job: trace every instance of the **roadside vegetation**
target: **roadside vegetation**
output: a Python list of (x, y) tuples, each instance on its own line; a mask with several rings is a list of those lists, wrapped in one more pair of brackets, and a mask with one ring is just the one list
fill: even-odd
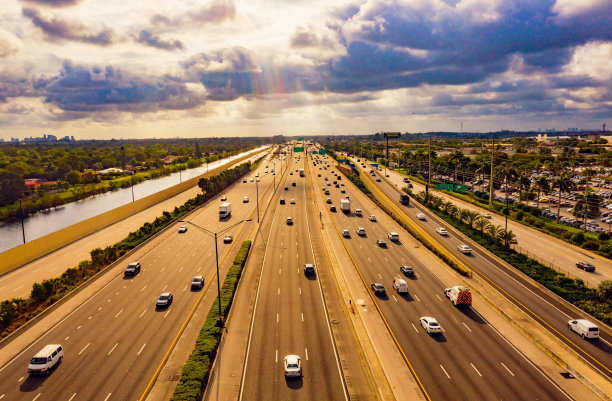
[(247, 240), (243, 242), (226, 276), (221, 289), (221, 316), (219, 316), (219, 296), (213, 302), (197, 339), (193, 350), (183, 367), (180, 379), (173, 393), (171, 401), (197, 401), (201, 400), (206, 388), (212, 365), (217, 353), (223, 330), (223, 325), (231, 307), (237, 286), (249, 253), (251, 242)]
[(67, 269), (61, 276), (45, 280), (41, 283), (34, 283), (29, 298), (18, 298), (2, 301), (0, 305), (0, 339), (4, 338), (88, 281), (127, 253), (190, 212), (196, 209), (223, 190), (240, 179), (259, 163), (261, 159), (253, 163), (247, 162), (230, 169), (225, 170), (209, 179), (201, 178), (198, 185), (204, 192), (186, 201), (183, 205), (175, 207), (173, 211), (165, 211), (152, 222), (148, 222), (122, 240), (103, 249), (99, 248), (93, 249), (90, 253), (90, 259), (81, 261), (78, 265)]

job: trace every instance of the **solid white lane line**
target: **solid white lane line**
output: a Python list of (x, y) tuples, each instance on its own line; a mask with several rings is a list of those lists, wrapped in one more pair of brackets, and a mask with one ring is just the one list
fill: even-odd
[(147, 310), (146, 308), (140, 315), (139, 318), (140, 318), (144, 315)]
[(35, 401), (39, 398), (42, 393), (40, 393), (31, 401)]
[(84, 352), (86, 348), (89, 348), (87, 347), (91, 344), (89, 343), (77, 354), (79, 355)]
[(397, 301), (397, 297), (396, 299), (395, 295), (392, 295), (392, 296), (395, 301), (396, 303)]
[(275, 354), (275, 362), (278, 363), (278, 349), (276, 349)]
[(473, 331), (463, 322), (462, 324), (471, 332)]
[(116, 343), (108, 353), (107, 356), (110, 356), (111, 354), (118, 345), (118, 343)]
[(303, 323), (304, 321), (304, 316), (302, 312), (301, 314), (301, 319)]
[(443, 365), (440, 364), (440, 366), (443, 371), (447, 377), (449, 380), (450, 378), (450, 377), (444, 368)]
[(501, 365), (514, 377), (515, 376), (513, 372), (502, 362), (501, 361)]
[(417, 295), (415, 293), (414, 296), (417, 300), (418, 301), (420, 302), (421, 301)]
[(106, 401), (110, 398), (110, 397), (112, 393), (109, 393), (105, 399), (103, 400)]
[(412, 327), (416, 330), (414, 331), (418, 333), (418, 330), (416, 326), (412, 323), (411, 322)]
[(168, 315), (170, 311), (169, 308), (165, 314), (164, 313), (164, 317), (165, 319)]
[(116, 318), (123, 312), (123, 309), (122, 309), (113, 317)]
[(310, 359), (308, 357), (308, 353), (307, 348), (305, 348), (305, 352), (306, 360)]
[(470, 363), (470, 364), (473, 368), (478, 374), (481, 378), (482, 376), (482, 375), (478, 370), (473, 364), (474, 363)]
[(147, 285), (145, 285), (140, 291), (142, 292), (143, 291), (146, 289)]
[(437, 298), (441, 301), (443, 301), (443, 299), (437, 294), (435, 294)]
[(148, 343), (144, 343), (143, 345), (138, 352), (137, 355), (140, 355), (142, 351), (143, 351), (147, 344)]

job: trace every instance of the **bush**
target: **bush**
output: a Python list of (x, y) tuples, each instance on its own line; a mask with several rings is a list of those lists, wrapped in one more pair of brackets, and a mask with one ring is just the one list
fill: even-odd
[(605, 280), (601, 282), (600, 283), (597, 290), (597, 291), (600, 298), (605, 301), (612, 301), (612, 280)]
[(521, 211), (516, 214), (516, 218), (518, 221), (522, 221), (524, 217), (524, 213)]
[(541, 216), (542, 210), (538, 208), (531, 208), (531, 209), (530, 213), (534, 216), (538, 217)]
[(598, 234), (598, 239), (601, 241), (608, 241), (610, 238), (610, 234), (603, 232), (602, 232)]
[(583, 245), (581, 244), (584, 243), (585, 239), (584, 233), (580, 232), (579, 232), (575, 234), (571, 237), (571, 238), (572, 243), (579, 245)]
[(582, 248), (589, 250), (596, 251), (599, 249), (599, 244), (596, 242), (592, 240), (588, 240), (582, 244)]

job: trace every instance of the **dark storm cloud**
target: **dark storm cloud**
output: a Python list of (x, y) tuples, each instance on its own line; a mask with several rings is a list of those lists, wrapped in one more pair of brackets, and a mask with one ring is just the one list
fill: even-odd
[(81, 2), (81, 0), (21, 0), (22, 2), (31, 3), (36, 3), (42, 5), (50, 6), (55, 7), (59, 7), (72, 6), (77, 4)]
[(146, 30), (142, 30), (137, 38), (137, 42), (153, 47), (165, 50), (173, 51), (176, 50), (182, 50), (184, 47), (183, 43), (179, 40), (164, 40), (157, 36)]
[(187, 24), (201, 23), (208, 24), (219, 24), (227, 20), (233, 20), (236, 15), (236, 7), (233, 0), (211, 0), (208, 4), (196, 10), (188, 12), (184, 14), (173, 17), (158, 14), (153, 17), (152, 21), (155, 25), (170, 26), (174, 26), (178, 27)]
[(38, 10), (30, 8), (22, 8), (22, 14), (31, 20), (33, 24), (42, 30), (47, 38), (52, 41), (63, 40), (69, 40), (101, 45), (110, 45), (113, 41), (113, 31), (109, 29), (104, 29), (99, 32), (92, 32), (81, 24), (74, 22), (62, 20), (54, 17), (48, 18), (42, 15)]
[(205, 100), (189, 90), (185, 84), (172, 77), (164, 76), (147, 78), (134, 76), (111, 66), (100, 68), (87, 68), (66, 62), (58, 75), (50, 77), (42, 77), (33, 84), (39, 94), (44, 97), (45, 102), (54, 104), (63, 111), (72, 112), (87, 112), (91, 113), (112, 111), (117, 112), (149, 112), (161, 110), (177, 110), (190, 109), (201, 105)]
[(32, 92), (32, 86), (28, 78), (24, 76), (20, 76), (15, 73), (0, 72), (0, 102), (6, 102), (8, 98), (20, 97), (25, 96)]

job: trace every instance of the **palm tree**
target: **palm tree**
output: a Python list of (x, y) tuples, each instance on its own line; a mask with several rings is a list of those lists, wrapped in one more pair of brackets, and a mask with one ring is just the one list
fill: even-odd
[(442, 207), (445, 214), (450, 215), (450, 210), (454, 207), (454, 203), (450, 200), (446, 202), (445, 201)]
[(504, 243), (505, 247), (509, 247), (510, 244), (516, 242), (516, 235), (511, 231), (513, 230), (505, 231), (507, 230), (503, 230), (499, 233), (500, 237), (500, 240)]
[(449, 210), (449, 215), (454, 218), (458, 218), (458, 217), (460, 213), (460, 209), (455, 205), (453, 205)]
[(578, 199), (573, 211), (574, 215), (579, 216), (583, 218), (584, 228), (586, 231), (586, 218), (594, 218), (598, 217), (599, 213), (599, 208), (602, 201), (601, 197), (595, 194), (595, 192), (592, 188), (588, 187), (585, 191), (583, 195)]
[(561, 193), (564, 192), (569, 193), (574, 187), (574, 183), (571, 179), (572, 177), (569, 172), (563, 172), (560, 176), (555, 182), (559, 188), (558, 197), (558, 204), (557, 221), (558, 223), (560, 218), (561, 198)]
[(469, 223), (470, 228), (472, 228), (474, 223), (477, 219), (481, 217), (481, 214), (477, 211), (471, 211), (470, 209), (466, 215), (466, 221), (468, 225)]
[(541, 176), (536, 180), (535, 185), (537, 186), (538, 190), (537, 206), (539, 209), (540, 195), (541, 191), (547, 191), (549, 187), (549, 182), (547, 177), (545, 176)]
[(503, 231), (504, 231), (502, 227), (500, 226), (496, 226), (492, 224), (490, 224), (486, 229), (487, 233), (491, 238), (494, 242), (498, 242), (500, 240), (500, 236)]
[(460, 209), (459, 218), (460, 221), (463, 222), (465, 221), (467, 224), (468, 217), (470, 210), (466, 209)]
[(480, 233), (484, 233), (484, 231), (490, 224), (490, 222), (485, 218), (481, 216), (482, 217), (480, 217), (474, 221), (474, 226), (482, 232)]
[(520, 189), (519, 196), (519, 202), (523, 201), (522, 200), (523, 192), (527, 189), (528, 189), (531, 184), (531, 180), (530, 175), (526, 172), (524, 171), (520, 173), (519, 180), (519, 185)]

